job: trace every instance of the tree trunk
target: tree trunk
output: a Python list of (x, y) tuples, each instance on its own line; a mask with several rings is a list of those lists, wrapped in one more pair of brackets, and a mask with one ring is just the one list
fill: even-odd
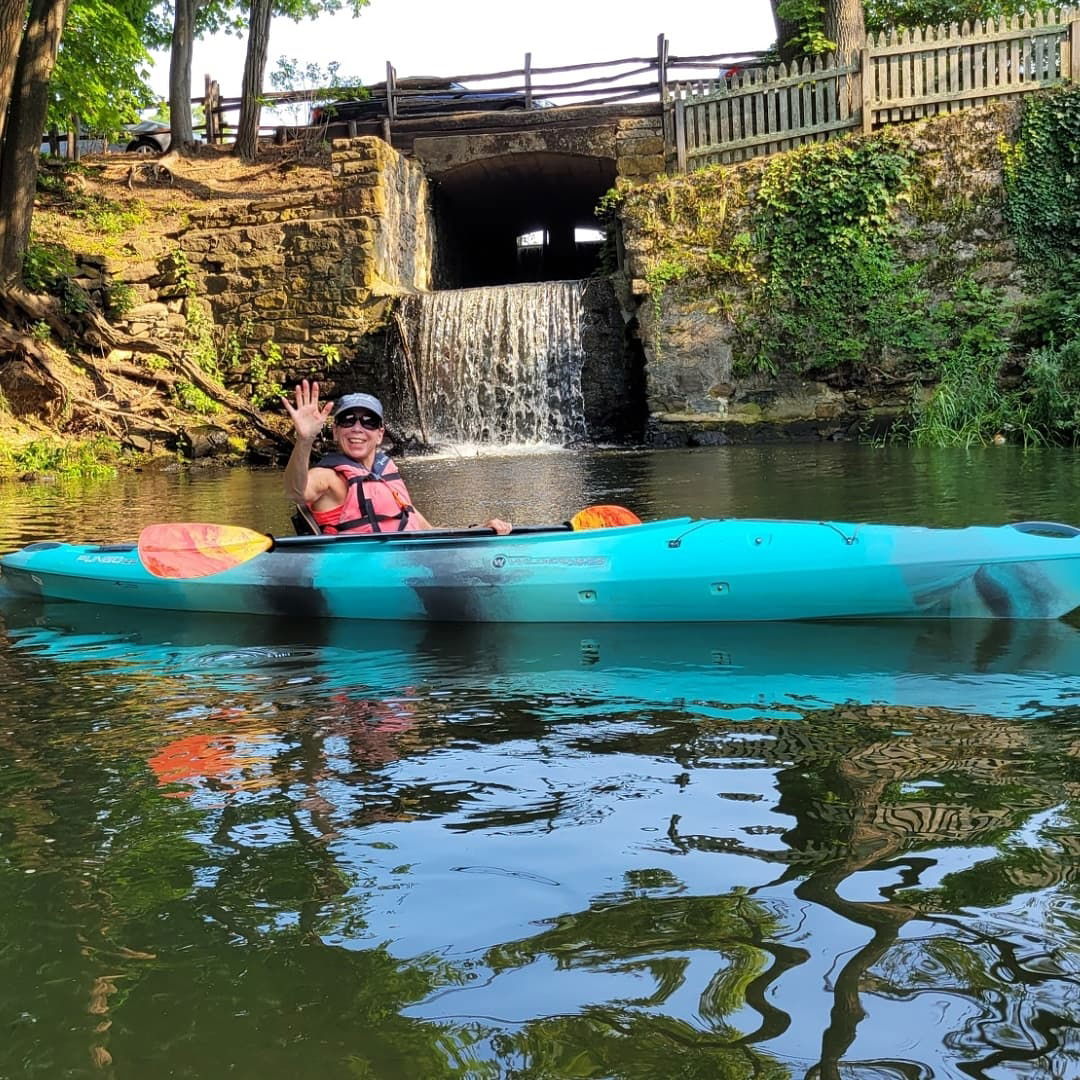
[(824, 18), (824, 35), (836, 44), (836, 54), (842, 64), (850, 59), (852, 53), (864, 47), (866, 36), (862, 0), (827, 0)]
[(788, 63), (800, 56), (800, 51), (797, 46), (791, 44), (800, 32), (799, 24), (782, 17), (778, 10), (782, 0), (770, 0), (777, 35), (776, 44), (777, 51), (782, 61)]
[(3, 138), (8, 107), (20, 44), (22, 38), (26, 8), (24, 0), (0, 0), (0, 141)]
[(0, 288), (16, 287), (21, 283), (23, 259), (28, 245), (40, 155), (40, 146), (48, 106), (48, 84), (53, 70), (70, 0), (32, 0), (19, 52), (3, 143), (0, 149)]
[(169, 96), (171, 147), (184, 154), (188, 146), (194, 142), (191, 102), (191, 75), (195, 17), (199, 7), (199, 0), (174, 0), (174, 21), (171, 46), (169, 78)]
[(257, 157), (258, 136), (261, 113), (261, 100), (267, 55), (272, 8), (271, 0), (251, 0), (249, 30), (242, 85), (242, 96), (235, 150), (239, 157), (246, 162), (253, 162)]

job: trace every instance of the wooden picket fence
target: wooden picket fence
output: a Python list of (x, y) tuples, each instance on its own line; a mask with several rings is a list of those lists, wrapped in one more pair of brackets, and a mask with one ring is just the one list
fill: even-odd
[(670, 87), (671, 103), (666, 126), (681, 171), (716, 163), (727, 164), (837, 136), (851, 130), (871, 131), (880, 126), (968, 108), (1066, 82), (1080, 84), (1080, 10), (1075, 8), (971, 25), (967, 23), (869, 35), (864, 47), (842, 63), (832, 56), (730, 71), (717, 80), (676, 83)]

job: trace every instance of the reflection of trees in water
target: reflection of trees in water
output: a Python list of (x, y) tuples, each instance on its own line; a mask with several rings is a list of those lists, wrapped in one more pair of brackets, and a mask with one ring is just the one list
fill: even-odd
[[(591, 908), (556, 921), (552, 927), (530, 938), (491, 949), (484, 960), (496, 974), (529, 965), (547, 955), (559, 970), (639, 976), (653, 989), (643, 996), (585, 1009), (581, 1016), (547, 1018), (527, 1023), (520, 1033), (498, 1035), (494, 1043), (504, 1057), (522, 1064), (512, 1075), (530, 1077), (581, 1075), (652, 1079), (675, 1075), (690, 1077), (701, 1076), (788, 1078), (790, 1071), (751, 1046), (783, 1033), (791, 1019), (768, 1000), (768, 989), (784, 972), (806, 960), (806, 951), (771, 940), (783, 930), (780, 919), (766, 905), (745, 896), (681, 896), (682, 883), (662, 870), (629, 873), (624, 890), (595, 898)], [(696, 1012), (708, 1029), (654, 1013), (686, 986), (692, 957), (708, 953), (719, 959), (719, 966), (698, 998)], [(748, 1007), (757, 1013), (761, 1023), (751, 1035), (745, 1035), (728, 1019)]]
[[(144, 764), (165, 748), (161, 710), (192, 695), (183, 678), (130, 677), (112, 725), (84, 716), (46, 743), (12, 725), (0, 746), (21, 769), (7, 773), (11, 797), (0, 814), (4, 852), (32, 876), (4, 879), (4, 938), (14, 942), (39, 933), (41, 947), (4, 963), (7, 985), (36, 987), (31, 1009), (57, 1018), (62, 1060), (80, 1068), (87, 1052), (117, 1056), (149, 1074), (164, 1052), (194, 1073), (214, 1046), (226, 1061), (243, 1046), (243, 1071), (313, 1076), (316, 1065), (354, 1060), (375, 1075), (659, 1076), (698, 1075), (785, 1077), (789, 1072), (769, 1058), (769, 1044), (787, 1032), (792, 1019), (775, 1004), (778, 991), (808, 957), (784, 940), (793, 932), (785, 908), (761, 895), (772, 885), (791, 882), (800, 899), (826, 908), (870, 939), (839, 959), (829, 985), (834, 1004), (820, 1050), (820, 1076), (840, 1076), (869, 998), (949, 993), (973, 1002), (968, 1028), (948, 1034), (954, 1051), (984, 1070), (1041, 1054), (1057, 1063), (1076, 1050), (1060, 1019), (1078, 1014), (1072, 959), (1051, 939), (1029, 940), (1030, 926), (997, 924), (988, 908), (1075, 877), (1079, 844), (1070, 799), (1078, 792), (1076, 717), (1060, 725), (891, 707), (769, 707), (780, 719), (736, 724), (643, 705), (627, 725), (625, 706), (606, 724), (593, 697), (534, 692), (477, 704), (475, 691), (448, 699), (310, 687), (300, 696), (272, 686), (235, 694), (176, 725), (177, 739), (192, 738), (194, 773), (166, 779), (190, 797), (165, 799)], [(537, 753), (667, 761), (690, 773), (746, 765), (771, 770), (781, 795), (775, 809), (793, 822), (772, 849), (754, 838), (767, 824), (714, 835), (686, 832), (677, 816), (668, 822), (667, 853), (740, 854), (778, 867), (777, 881), (751, 893), (689, 896), (679, 879), (656, 870), (636, 870), (614, 891), (523, 940), (494, 947), (479, 959), (398, 961), (384, 948), (338, 948), (363, 939), (377, 876), (337, 841), (374, 822), (437, 819), (449, 832), (550, 832), (600, 819), (619, 794), (609, 783), (538, 783), (538, 792), (476, 778), (454, 782), (389, 768), (403, 757), (420, 758), (461, 738), (476, 746), (532, 742)], [(640, 994), (513, 1026), (500, 1020), (435, 1024), (402, 1016), (407, 1007), (483, 974), (526, 969), (540, 959), (565, 972), (607, 974), (645, 987)], [(64, 715), (65, 697), (77, 699), (84, 669), (56, 665), (51, 682), (18, 690), (14, 713)], [(866, 870), (887, 874), (892, 882), (870, 900), (847, 900), (844, 888)], [(59, 1008), (35, 971), (42, 949), (71, 989)], [(978, 847), (983, 859), (937, 878), (941, 849)], [(1080, 941), (1075, 902), (1047, 910), (1064, 943)], [(41, 837), (61, 821), (64, 860), (53, 860)], [(162, 1000), (186, 1002), (168, 1031), (155, 1006)], [(690, 988), (696, 993), (693, 1021), (674, 1016)], [(510, 1074), (491, 1066), (492, 1056), (512, 1064)]]
[[(0, 939), (20, 946), (0, 951), (0, 1013), (21, 1018), (9, 1029), (0, 1069), (20, 1060), (23, 1075), (47, 1077), (121, 1068), (129, 1075), (159, 1075), (166, 1060), (173, 1075), (325, 1076), (328, 1062), (349, 1063), (358, 1075), (448, 1075), (446, 1059), (471, 1060), (479, 1034), (464, 1026), (431, 1024), (401, 1015), (406, 1006), (465, 977), (459, 968), (433, 957), (401, 962), (383, 944), (360, 951), (333, 946), (365, 934), (366, 881), (343, 866), (332, 843), (343, 818), (331, 799), (328, 739), (345, 742), (354, 724), (378, 722), (370, 703), (341, 711), (339, 725), (312, 726), (309, 706), (267, 706), (265, 694), (233, 694), (228, 702), (205, 706), (178, 678), (133, 677), (93, 714), (77, 709), (81, 679), (97, 677), (83, 664), (50, 667), (47, 679), (14, 666), (7, 696), (9, 720), (0, 736), (0, 849), (7, 864), (0, 876)], [(356, 767), (374, 775), (387, 740), (377, 733), (373, 756), (367, 726), (356, 734)], [(175, 709), (183, 735), (168, 741), (166, 715)], [(56, 726), (44, 740), (32, 721), (39, 717)]]
[[(777, 773), (781, 796), (778, 808), (796, 818), (796, 826), (783, 835), (789, 846), (785, 851), (757, 850), (737, 839), (684, 836), (673, 821), (668, 835), (680, 850), (732, 850), (788, 865), (779, 880), (797, 880), (796, 893), (871, 931), (871, 939), (843, 962), (832, 981), (833, 1007), (816, 1076), (836, 1080), (864, 1013), (863, 993), (900, 998), (926, 990), (953, 993), (980, 1003), (977, 1032), (956, 1033), (954, 1041), (967, 1040), (974, 1076), (1004, 1062), (1021, 1062), (1067, 1049), (1060, 1035), (1079, 1002), (1074, 966), (1054, 944), (1025, 947), (1003, 935), (980, 931), (977, 920), (953, 917), (968, 905), (985, 908), (1012, 900), (1023, 890), (1074, 879), (1076, 864), (1072, 795), (1080, 768), (1075, 743), (1060, 729), (1042, 724), (989, 717), (965, 717), (946, 710), (848, 706), (809, 714), (805, 726), (750, 725), (754, 736), (772, 728), (776, 741), (761, 756), (795, 762)], [(914, 852), (958, 844), (996, 848), (993, 858), (945, 875), (936, 885), (922, 885), (922, 874), (937, 867), (937, 858), (919, 858)], [(879, 901), (852, 901), (841, 896), (841, 888), (857, 874), (867, 870), (896, 872), (898, 884), (880, 890)], [(1038, 852), (1015, 835), (1037, 815), (1044, 815)], [(901, 931), (914, 919), (930, 924), (927, 937), (900, 941)], [(736, 736), (724, 749), (737, 754), (754, 752)], [(1017, 987), (1042, 991), (1024, 1007)], [(1016, 1027), (1026, 1032), (1030, 1046), (1017, 1046)]]
[[(652, 731), (605, 729), (576, 738), (575, 749), (597, 754), (667, 755), (689, 771), (736, 764), (774, 768), (780, 793), (777, 810), (795, 820), (780, 849), (753, 846), (754, 833), (778, 831), (749, 826), (739, 835), (686, 834), (674, 815), (666, 833), (674, 851), (746, 855), (782, 866), (780, 877), (754, 894), (791, 882), (798, 896), (870, 931), (870, 940), (844, 957), (829, 982), (833, 1005), (813, 1075), (831, 1080), (863, 1067), (887, 1075), (915, 1075), (919, 1067), (901, 1060), (847, 1061), (869, 994), (901, 1000), (927, 991), (967, 998), (975, 1008), (964, 1029), (945, 1038), (971, 1075), (1041, 1057), (1068, 1062), (1080, 1049), (1067, 1019), (1080, 1011), (1077, 969), (1068, 944), (1078, 941), (1080, 919), (1058, 914), (1062, 945), (1048, 926), (1044, 941), (1032, 941), (1031, 926), (996, 926), (966, 910), (1007, 904), (1025, 890), (1075, 880), (1077, 849), (1074, 807), (1080, 756), (1069, 726), (962, 714), (942, 709), (849, 705), (819, 710), (790, 707), (792, 720), (733, 723), (654, 713)], [(648, 974), (653, 990), (638, 999), (585, 1010), (585, 1016), (530, 1022), (519, 1035), (501, 1037), (503, 1050), (525, 1060), (522, 1076), (562, 1075), (570, 1060), (598, 1075), (660, 1075), (654, 1054), (677, 1055), (680, 1069), (709, 1066), (742, 1076), (729, 1056), (736, 1047), (761, 1067), (749, 1049), (783, 1034), (791, 1020), (769, 1000), (786, 972), (804, 962), (806, 954), (777, 940), (790, 933), (773, 907), (748, 895), (679, 897), (680, 883), (642, 880), (621, 894), (603, 897), (530, 939), (491, 950), (486, 959), (496, 972), (525, 967), (546, 954), (558, 968)], [(687, 982), (691, 956), (699, 950), (719, 959), (696, 1007), (709, 1032), (640, 1014), (664, 1006)], [(978, 846), (994, 854), (936, 879), (940, 858), (919, 853)], [(868, 870), (894, 878), (870, 901), (843, 898), (844, 885)], [(742, 1034), (727, 1019), (748, 1005), (761, 1017), (756, 1030)]]

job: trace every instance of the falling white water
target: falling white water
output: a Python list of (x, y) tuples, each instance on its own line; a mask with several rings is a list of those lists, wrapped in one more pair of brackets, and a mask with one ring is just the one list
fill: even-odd
[(565, 281), (441, 291), (412, 298), (408, 307), (416, 392), (429, 441), (503, 445), (552, 443), (562, 445), (587, 439), (582, 388), (583, 347), (581, 333), (583, 281)]

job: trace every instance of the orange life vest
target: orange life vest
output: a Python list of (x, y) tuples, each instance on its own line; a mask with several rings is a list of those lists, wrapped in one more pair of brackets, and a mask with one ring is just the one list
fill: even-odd
[(332, 469), (346, 480), (347, 488), (345, 500), (339, 507), (323, 511), (311, 510), (323, 533), (415, 531), (419, 529), (407, 488), (391, 458), (379, 450), (370, 471), (344, 454), (331, 454), (319, 461), (316, 467)]

